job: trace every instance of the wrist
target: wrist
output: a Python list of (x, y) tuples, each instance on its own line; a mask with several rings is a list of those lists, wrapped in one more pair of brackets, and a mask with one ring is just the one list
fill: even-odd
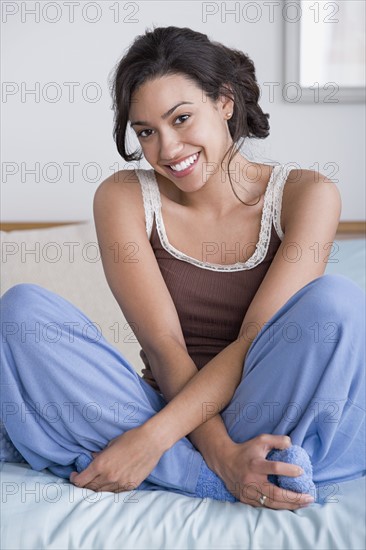
[(141, 427), (146, 434), (147, 439), (149, 439), (156, 446), (161, 450), (162, 454), (170, 448), (176, 441), (172, 436), (171, 431), (169, 431), (161, 420), (159, 413), (157, 413), (144, 423)]
[(206, 462), (209, 468), (215, 472), (221, 479), (224, 479), (226, 472), (227, 467), (230, 462), (230, 458), (234, 449), (238, 445), (230, 439), (230, 437), (223, 445), (212, 448), (210, 450), (207, 454), (207, 458), (204, 456)]
[(212, 420), (207, 423), (200, 426), (187, 436), (196, 448), (202, 455), (208, 467), (218, 475), (220, 475), (230, 450), (235, 444), (225, 430), (219, 429), (217, 423), (213, 424)]

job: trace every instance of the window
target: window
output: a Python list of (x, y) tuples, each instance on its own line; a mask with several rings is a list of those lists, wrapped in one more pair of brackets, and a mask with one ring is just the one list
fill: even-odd
[(285, 0), (283, 15), (285, 30), (285, 84), (283, 96), (286, 101), (295, 102), (330, 103), (365, 102), (365, 1), (361, 0), (314, 1), (310, 0)]

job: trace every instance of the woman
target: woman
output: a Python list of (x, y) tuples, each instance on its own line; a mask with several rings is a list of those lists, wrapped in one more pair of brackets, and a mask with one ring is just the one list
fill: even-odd
[[(339, 482), (363, 476), (364, 344), (363, 292), (350, 280), (340, 275), (323, 275), (342, 209), (339, 192), (333, 182), (317, 172), (253, 163), (240, 153), (239, 139), (249, 137), (265, 138), (269, 132), (268, 117), (258, 105), (259, 91), (252, 61), (242, 52), (229, 49), (188, 28), (157, 28), (138, 37), (118, 64), (112, 81), (115, 116), (114, 136), (119, 153), (127, 162), (142, 158), (126, 149), (127, 124), (135, 133), (151, 170), (123, 170), (101, 183), (94, 197), (94, 217), (107, 282), (140, 343), (145, 366), (143, 378), (104, 338), (92, 344), (83, 337), (82, 327), (91, 321), (69, 301), (36, 285), (15, 285), (2, 297), (2, 315), (4, 323), (38, 323), (41, 328), (53, 321), (75, 327), (72, 341), (66, 332), (54, 346), (41, 337), (36, 344), (15, 331), (3, 339), (2, 421), (10, 440), (34, 469), (46, 468), (82, 487), (113, 492), (135, 489), (163, 489), (187, 495), (235, 501), (277, 509), (298, 509), (335, 492)], [(54, 403), (57, 414), (50, 415), (50, 403)]]

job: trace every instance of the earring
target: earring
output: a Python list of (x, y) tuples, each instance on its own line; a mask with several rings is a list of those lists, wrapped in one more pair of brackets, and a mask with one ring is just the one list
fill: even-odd
[(232, 113), (227, 113), (226, 116), (229, 120), (230, 117), (231, 119)]

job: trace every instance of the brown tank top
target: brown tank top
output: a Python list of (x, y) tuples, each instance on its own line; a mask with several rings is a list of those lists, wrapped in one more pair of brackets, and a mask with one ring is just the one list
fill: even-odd
[(228, 265), (213, 264), (192, 258), (173, 247), (168, 241), (161, 212), (160, 193), (153, 170), (136, 169), (136, 173), (141, 185), (145, 211), (147, 233), (162, 275), (177, 310), (188, 352), (199, 370), (223, 349), (237, 338), (246, 312), (258, 289), (280, 245), (284, 235), (280, 226), (280, 218), (283, 188), (291, 166), (275, 165), (265, 192), (259, 239), (253, 254), (247, 261)]

